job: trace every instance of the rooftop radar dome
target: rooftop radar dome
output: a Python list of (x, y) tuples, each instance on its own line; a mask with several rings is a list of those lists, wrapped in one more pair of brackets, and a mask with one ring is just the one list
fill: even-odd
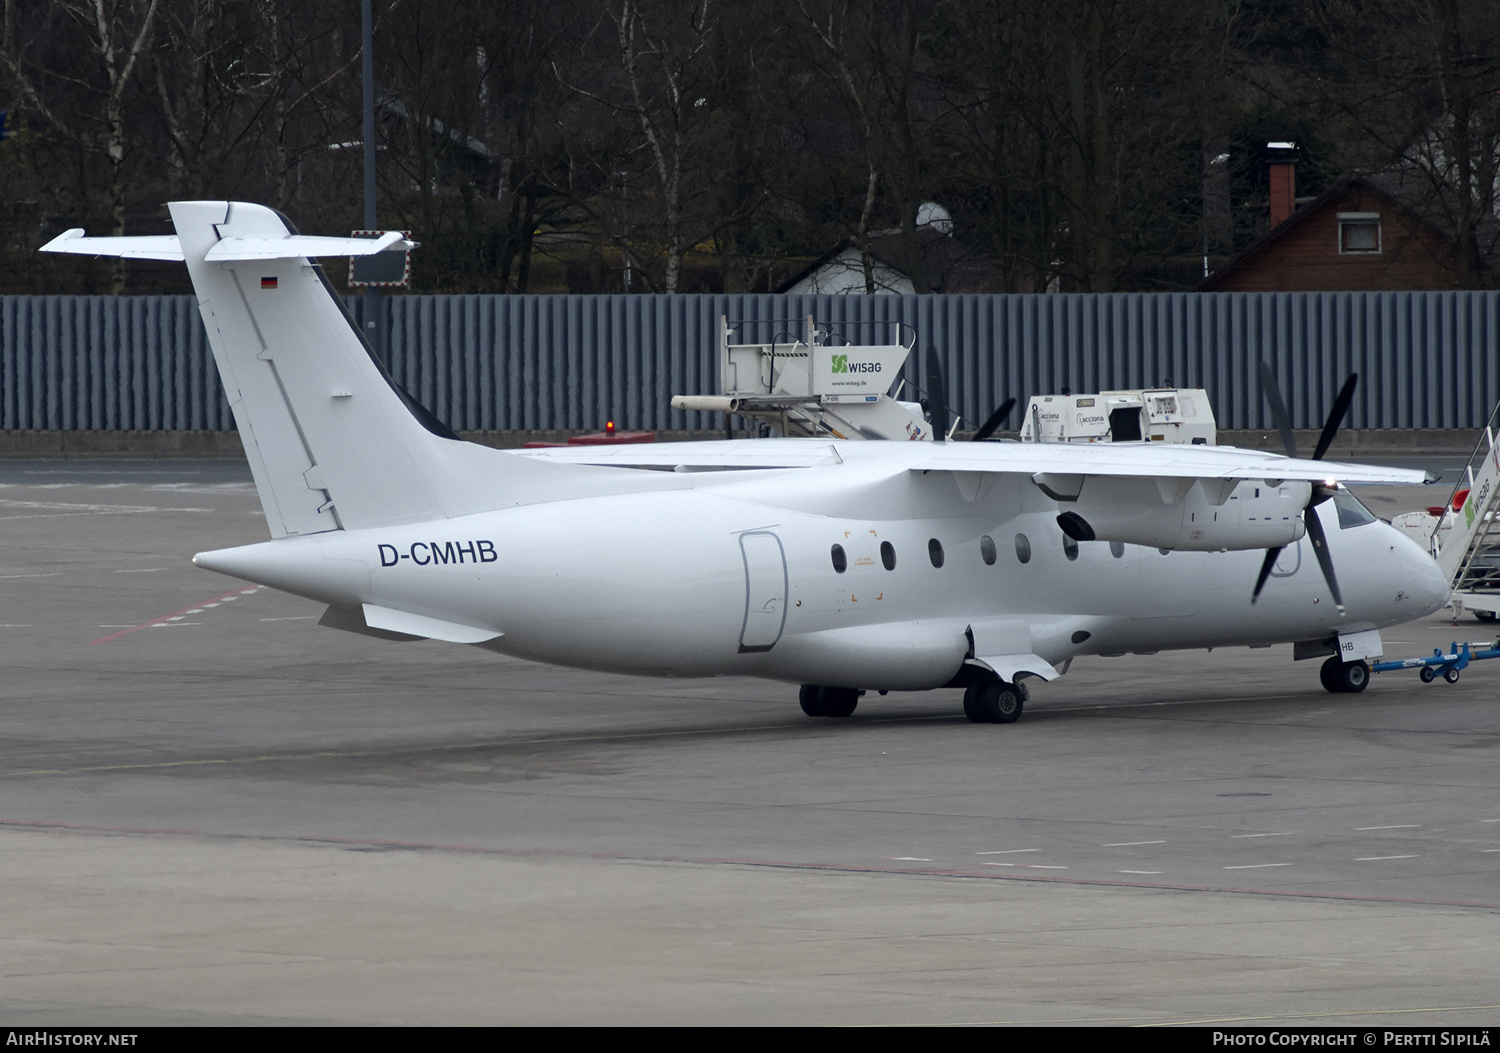
[(947, 235), (951, 234), (953, 229), (953, 222), (947, 210), (937, 203), (931, 202), (923, 202), (918, 209), (916, 219), (917, 227), (930, 226), (942, 234)]

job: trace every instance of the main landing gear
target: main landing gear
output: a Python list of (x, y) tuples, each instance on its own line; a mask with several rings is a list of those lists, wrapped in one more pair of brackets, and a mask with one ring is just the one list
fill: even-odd
[(972, 684), (964, 692), (964, 711), (969, 720), (975, 723), (993, 723), (1004, 724), (1013, 723), (1020, 719), (1025, 702), (1029, 695), (1024, 685), (995, 679)]
[[(977, 723), (1009, 724), (1019, 720), (1029, 693), (1022, 684), (991, 679), (971, 684), (964, 693), (964, 710), (970, 721)], [(804, 713), (811, 717), (845, 718), (852, 715), (863, 692), (853, 688), (828, 687), (808, 684), (800, 687), (799, 702)]]
[(849, 717), (855, 711), (861, 691), (851, 688), (826, 687), (817, 685), (802, 685), (799, 694), (799, 701), (804, 714), (814, 717), (819, 716), (841, 718)]
[(1320, 668), (1320, 679), (1323, 687), (1328, 691), (1334, 693), (1361, 693), (1368, 685), (1371, 673), (1370, 665), (1364, 659), (1351, 662), (1342, 662), (1337, 656), (1328, 658)]

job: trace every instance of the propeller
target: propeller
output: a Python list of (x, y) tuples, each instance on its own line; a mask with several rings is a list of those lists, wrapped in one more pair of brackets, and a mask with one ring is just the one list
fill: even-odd
[(950, 423), (950, 414), (945, 400), (946, 394), (946, 386), (942, 367), (935, 348), (929, 345), (926, 355), (926, 382), (928, 401), (929, 418), (934, 441), (943, 442), (947, 439)]
[[(950, 425), (950, 412), (944, 400), (944, 394), (947, 389), (941, 364), (935, 349), (929, 345), (926, 355), (926, 395), (923, 404), (929, 415), (934, 441), (946, 441)], [(989, 439), (1002, 425), (1015, 407), (1017, 401), (1015, 397), (1009, 397), (990, 415), (977, 431), (972, 441), (983, 441)]]
[[(1303, 511), (1304, 524), (1322, 573), (1340, 614), (1344, 613), (1344, 606), (1322, 523), (1315, 507), (1334, 496), (1336, 489), (1320, 484), (1313, 484), (1308, 502)], [(1262, 389), (1271, 411), (1288, 457), (1296, 458), (1296, 445), (1288, 412), (1269, 364), (1262, 362), (1260, 368)], [(1321, 461), (1329, 449), (1352, 403), (1358, 380), (1358, 373), (1352, 373), (1345, 382), (1329, 411), (1312, 459)], [(1252, 595), (1252, 604), (1256, 602), (1284, 546), (1276, 546), (1267, 550)]]
[(1008, 397), (986, 420), (976, 432), (973, 441), (986, 441), (996, 432), (1009, 416), (1018, 401), (1015, 397)]

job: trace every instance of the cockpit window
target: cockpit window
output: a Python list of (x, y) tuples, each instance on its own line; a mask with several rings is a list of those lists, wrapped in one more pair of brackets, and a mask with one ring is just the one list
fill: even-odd
[(1348, 490), (1341, 489), (1336, 491), (1332, 499), (1337, 509), (1340, 529), (1348, 529), (1364, 525), (1377, 521), (1376, 517)]

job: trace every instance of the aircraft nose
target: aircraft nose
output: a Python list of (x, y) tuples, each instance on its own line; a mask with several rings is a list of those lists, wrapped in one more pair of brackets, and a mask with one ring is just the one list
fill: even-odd
[(1407, 537), (1401, 536), (1401, 543), (1394, 546), (1400, 557), (1403, 587), (1407, 594), (1408, 602), (1414, 602), (1421, 610), (1412, 612), (1412, 617), (1418, 617), (1442, 609), (1448, 601), (1451, 591), (1449, 580), (1433, 558)]

